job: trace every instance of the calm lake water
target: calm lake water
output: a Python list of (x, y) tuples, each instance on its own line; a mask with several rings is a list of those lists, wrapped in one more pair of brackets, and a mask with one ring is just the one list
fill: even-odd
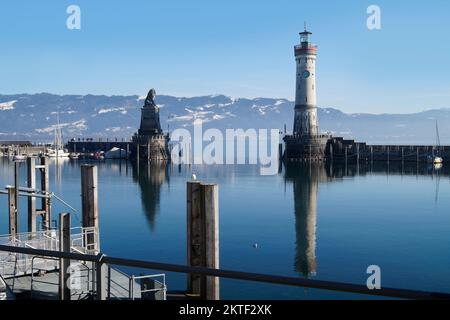
[[(448, 168), (444, 167), (437, 171), (431, 167), (397, 163), (353, 166), (328, 166), (291, 164), (281, 169), (277, 176), (260, 176), (258, 166), (150, 166), (141, 163), (139, 168), (131, 162), (106, 161), (97, 163), (99, 170), (99, 194), (101, 249), (106, 255), (171, 263), (186, 264), (186, 183), (194, 170), (199, 180), (218, 183), (220, 187), (220, 268), (271, 274), (365, 284), (367, 277), (366, 270), (369, 265), (379, 265), (382, 272), (382, 286), (435, 291), (450, 292), (450, 181)], [(306, 299), (329, 298), (362, 298), (366, 296), (221, 279), (221, 294), (223, 299)], [(86, 161), (67, 161), (51, 164), (51, 189), (80, 212), (80, 165)], [(0, 158), (0, 186), (13, 183), (13, 166), (9, 160)], [(186, 285), (185, 275), (167, 273), (169, 290), (184, 290)], [(7, 233), (7, 204), (5, 196), (0, 196), (0, 233)], [(22, 198), (19, 229), (26, 232), (26, 203)], [(70, 210), (55, 201), (52, 218), (57, 219), (57, 213)], [(80, 213), (71, 215), (73, 224), (80, 224)], [(25, 185), (26, 175), (22, 166), (20, 182)], [(125, 270), (136, 273), (152, 273), (147, 270)]]

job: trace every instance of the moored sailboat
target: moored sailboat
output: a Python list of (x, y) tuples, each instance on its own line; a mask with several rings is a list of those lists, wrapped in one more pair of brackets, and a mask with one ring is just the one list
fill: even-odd
[(64, 149), (62, 141), (62, 136), (61, 127), (59, 121), (59, 115), (57, 118), (57, 125), (55, 128), (55, 138), (54, 143), (52, 147), (47, 148), (46, 156), (50, 157), (51, 158), (68, 158), (70, 153), (66, 150)]
[(439, 165), (443, 163), (443, 158), (439, 155), (440, 143), (439, 131), (438, 127), (438, 123), (436, 120), (436, 145), (437, 146), (433, 147), (432, 153), (427, 157), (427, 161), (436, 165)]

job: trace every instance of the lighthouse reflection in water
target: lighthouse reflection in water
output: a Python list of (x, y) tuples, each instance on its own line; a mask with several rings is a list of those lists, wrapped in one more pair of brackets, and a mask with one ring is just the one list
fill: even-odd
[(296, 240), (295, 271), (306, 277), (315, 276), (317, 271), (316, 246), (317, 201), (320, 182), (326, 182), (327, 178), (325, 167), (315, 163), (306, 164), (301, 162), (300, 164), (289, 164), (286, 168), (285, 177), (287, 181), (292, 182), (294, 195)]

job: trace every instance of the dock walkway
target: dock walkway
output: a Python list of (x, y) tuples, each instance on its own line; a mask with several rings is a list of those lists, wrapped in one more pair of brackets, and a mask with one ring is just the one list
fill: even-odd
[[(12, 278), (5, 280), (8, 287), (17, 299), (59, 300), (58, 287), (59, 289), (59, 270), (53, 270), (53, 271), (38, 273)], [(115, 268), (111, 268), (107, 278), (108, 288), (108, 299), (113, 300), (121, 300), (133, 298), (134, 299), (141, 299), (141, 287), (137, 280), (133, 280), (135, 285), (131, 286), (134, 294), (130, 294), (130, 277)], [(79, 269), (80, 271), (78, 275), (71, 278), (71, 300), (86, 300), (93, 299), (95, 292), (95, 271), (91, 263), (87, 262), (84, 267)]]
[[(38, 256), (32, 256), (24, 254), (7, 252), (0, 252), (0, 299), (36, 299), (55, 300), (59, 299), (60, 269), (60, 259)], [(136, 300), (140, 299), (161, 300), (166, 298), (165, 274), (158, 275), (138, 276), (129, 275), (110, 265), (106, 265), (107, 270), (105, 278), (107, 299), (114, 300), (120, 300), (127, 299)], [(94, 263), (87, 261), (77, 261), (71, 260), (69, 269), (70, 275), (70, 300), (77, 300), (94, 299), (96, 292), (96, 271)], [(0, 236), (0, 244), (8, 246), (55, 251), (59, 251), (59, 230), (48, 230), (31, 233), (22, 233), (14, 235)], [(73, 228), (70, 237), (70, 252), (80, 254), (97, 254), (99, 246), (96, 228)]]

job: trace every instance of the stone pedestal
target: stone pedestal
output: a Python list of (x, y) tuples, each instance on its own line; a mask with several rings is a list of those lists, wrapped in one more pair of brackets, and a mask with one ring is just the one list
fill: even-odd
[(158, 106), (145, 106), (141, 108), (141, 119), (140, 128), (138, 131), (138, 136), (146, 136), (161, 135), (162, 133), (160, 124)]
[(148, 94), (144, 105), (141, 109), (141, 118), (140, 127), (137, 133), (134, 135), (132, 140), (134, 145), (132, 152), (132, 156), (138, 159), (142, 159), (152, 161), (170, 161), (170, 152), (168, 146), (169, 138), (168, 134), (164, 135), (160, 124), (159, 109), (154, 100), (156, 93), (154, 89), (151, 89)]
[(284, 156), (286, 160), (309, 161), (325, 161), (327, 156), (326, 154), (326, 150), (328, 143), (332, 136), (328, 135), (316, 135), (310, 136), (292, 135), (288, 135), (284, 137), (285, 145), (285, 152)]
[[(136, 134), (133, 138), (133, 143), (135, 146), (135, 151), (131, 154), (135, 157), (139, 157), (139, 159), (154, 161), (170, 161), (170, 153), (168, 145), (170, 138), (166, 135), (160, 134), (148, 136), (146, 135), (140, 135)], [(139, 152), (139, 155), (136, 153)]]

